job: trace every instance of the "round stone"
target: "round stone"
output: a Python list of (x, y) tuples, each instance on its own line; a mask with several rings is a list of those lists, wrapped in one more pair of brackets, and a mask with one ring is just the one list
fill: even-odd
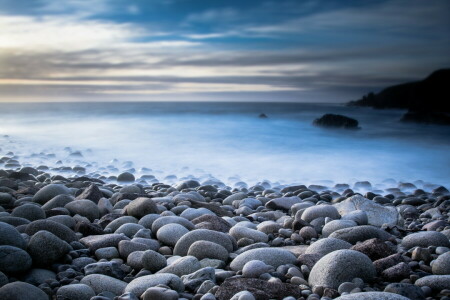
[(202, 240), (213, 242), (219, 244), (225, 248), (228, 252), (232, 252), (234, 247), (230, 235), (220, 232), (213, 231), (205, 229), (198, 229), (189, 232), (182, 236), (176, 244), (174, 248), (174, 255), (178, 255), (183, 256), (187, 255), (189, 248), (193, 243), (197, 241)]
[(152, 287), (148, 289), (147, 289), (142, 296), (142, 300), (152, 300), (156, 299), (161, 300), (178, 300), (179, 296), (177, 292), (167, 288), (159, 287)]
[(26, 242), (24, 239), (14, 226), (11, 225), (3, 222), (0, 222), (0, 245), (8, 245), (23, 249), (27, 248), (26, 247)]
[(117, 179), (118, 182), (123, 182), (127, 183), (130, 182), (134, 182), (135, 180), (135, 176), (132, 174), (128, 172), (125, 172), (118, 175)]
[(179, 276), (190, 274), (200, 269), (201, 267), (200, 263), (197, 258), (196, 258), (192, 256), (184, 256), (172, 262), (167, 266), (159, 271), (157, 272), (160, 273), (170, 273)]
[(184, 285), (181, 279), (177, 275), (171, 274), (155, 274), (149, 275), (139, 277), (131, 281), (125, 288), (125, 292), (130, 292), (139, 297), (148, 289), (155, 286), (160, 285), (165, 285), (170, 288), (176, 291), (180, 292), (184, 292)]
[(427, 286), (436, 291), (440, 291), (444, 289), (448, 289), (450, 286), (450, 275), (430, 275), (418, 279), (417, 281), (416, 279), (415, 285), (422, 287)]
[(155, 251), (151, 250), (146, 250), (143, 254), (141, 258), (141, 261), (144, 268), (154, 273), (162, 269), (167, 266), (167, 261), (165, 257), (159, 253)]
[(315, 264), (310, 273), (308, 281), (311, 286), (322, 286), (337, 289), (341, 283), (350, 281), (357, 277), (369, 282), (375, 277), (376, 273), (375, 269), (369, 257), (357, 251), (344, 249), (335, 251), (328, 254), (323, 257)]
[(337, 238), (348, 242), (355, 245), (358, 241), (363, 241), (374, 238), (377, 238), (384, 241), (388, 240), (393, 237), (390, 234), (383, 230), (374, 226), (368, 225), (361, 225), (363, 226), (358, 226), (347, 228), (340, 229), (332, 233), (329, 237)]
[(343, 220), (351, 220), (355, 222), (359, 225), (368, 225), (368, 217), (366, 213), (364, 211), (360, 210), (355, 210), (350, 212), (349, 212), (343, 216), (342, 217)]
[(273, 270), (273, 267), (268, 265), (261, 261), (257, 260), (251, 260), (245, 264), (242, 270), (242, 273), (244, 277), (251, 278), (259, 278), (259, 276), (265, 273), (268, 273)]
[(96, 295), (94, 291), (90, 286), (83, 284), (69, 284), (71, 285), (66, 285), (59, 288), (56, 295), (59, 300), (60, 296), (62, 299), (69, 300), (89, 300)]
[(5, 300), (26, 300), (30, 299), (37, 300), (48, 300), (49, 298), (47, 294), (40, 289), (30, 284), (23, 282), (18, 281), (9, 283), (0, 288), (0, 299)]
[(227, 250), (222, 246), (216, 243), (211, 242), (207, 241), (196, 241), (190, 246), (187, 254), (195, 257), (199, 260), (206, 258), (213, 259), (217, 259), (226, 262), (228, 259), (229, 254)]
[(152, 232), (153, 232), (157, 233), (161, 227), (162, 227), (168, 224), (177, 224), (181, 225), (190, 231), (195, 229), (195, 225), (190, 221), (184, 218), (177, 216), (161, 216), (163, 217), (159, 217), (152, 222), (151, 227)]
[(14, 273), (26, 271), (30, 268), (32, 263), (32, 259), (29, 254), (25, 251), (19, 248), (5, 245), (6, 246), (0, 246), (0, 271), (6, 273)]
[(229, 234), (237, 240), (244, 238), (250, 239), (256, 242), (264, 242), (264, 243), (268, 242), (268, 235), (263, 232), (246, 227), (242, 226), (235, 226), (230, 229)]
[(317, 205), (315, 206), (309, 207), (305, 209), (301, 216), (301, 219), (307, 222), (310, 222), (315, 219), (321, 217), (328, 217), (332, 219), (337, 219), (341, 218), (337, 210), (334, 206), (328, 205)]
[(450, 243), (448, 238), (443, 234), (439, 232), (433, 231), (427, 231), (423, 232), (419, 232), (408, 235), (404, 237), (401, 244), (404, 248), (409, 249), (416, 247), (420, 247), (425, 248), (431, 246), (437, 246), (450, 247)]
[(56, 278), (56, 274), (52, 271), (45, 269), (33, 268), (35, 269), (32, 269), (24, 275), (21, 279), (23, 281), (34, 285), (37, 286), (41, 284), (46, 282), (48, 280), (55, 280)]
[(179, 224), (175, 223), (172, 224), (168, 224), (161, 227), (157, 232), (157, 239), (164, 244), (170, 246), (175, 246), (179, 239), (184, 235), (190, 231), (185, 227)]
[(349, 249), (353, 246), (351, 244), (343, 240), (338, 239), (334, 238), (323, 238), (313, 243), (306, 249), (305, 254), (318, 254), (322, 256), (324, 256), (334, 251), (339, 250), (345, 249)]
[(55, 235), (50, 232), (46, 231), (39, 231), (31, 237), (28, 246), (28, 251), (33, 260), (36, 265), (49, 266), (57, 261), (70, 251), (72, 248), (68, 243), (62, 240)]
[(95, 294), (99, 294), (99, 293), (107, 291), (112, 293), (116, 295), (122, 295), (127, 285), (127, 283), (115, 278), (108, 276), (100, 274), (91, 274), (84, 277), (83, 278), (80, 283), (90, 286), (94, 290)]
[(432, 266), (432, 270), (433, 274), (438, 275), (450, 275), (450, 252), (446, 252), (446, 253), (440, 255), (434, 262)]
[(242, 270), (242, 269), (246, 263), (252, 260), (258, 260), (263, 262), (268, 265), (270, 265), (275, 268), (281, 265), (290, 264), (295, 264), (296, 258), (292, 253), (284, 249), (278, 248), (258, 248), (256, 249), (249, 250), (239, 255), (231, 262), (230, 267), (232, 270), (237, 271)]
[(98, 207), (93, 201), (89, 200), (75, 200), (65, 205), (64, 207), (70, 211), (71, 215), (73, 215), (77, 214), (87, 218), (88, 220), (92, 222), (100, 217), (100, 212)]
[(158, 213), (158, 209), (156, 204), (152, 199), (143, 197), (139, 197), (127, 205), (125, 209), (126, 209), (127, 215), (135, 217), (139, 219), (148, 214), (151, 214)]
[(71, 193), (70, 189), (69, 189), (65, 186), (61, 184), (50, 184), (40, 189), (33, 197), (33, 201), (42, 205), (44, 204), (53, 198), (59, 195), (65, 194), (70, 195)]
[(17, 207), (12, 211), (11, 216), (24, 218), (33, 221), (46, 218), (46, 214), (42, 208), (34, 204), (25, 204), (18, 207)]
[(411, 300), (408, 298), (397, 294), (385, 292), (365, 292), (363, 293), (354, 293), (346, 295), (341, 296), (337, 298), (334, 299), (337, 300), (358, 300), (362, 299), (367, 300)]
[(139, 230), (144, 229), (146, 228), (141, 225), (132, 223), (127, 223), (129, 224), (124, 224), (119, 227), (115, 232), (117, 234), (121, 234), (121, 233), (130, 238), (132, 238)]
[(122, 216), (110, 222), (105, 228), (111, 230), (112, 232), (116, 231), (119, 227), (125, 224), (132, 223), (138, 223), (138, 219), (134, 218), (136, 217), (128, 216)]
[(47, 220), (38, 220), (34, 221), (27, 225), (25, 233), (31, 236), (39, 231), (44, 230), (52, 233), (61, 239), (69, 243), (78, 240), (76, 234), (68, 227), (64, 225), (54, 221), (45, 219)]

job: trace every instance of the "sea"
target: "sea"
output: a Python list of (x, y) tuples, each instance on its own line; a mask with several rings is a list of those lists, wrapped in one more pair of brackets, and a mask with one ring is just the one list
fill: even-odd
[[(387, 181), (429, 183), (450, 187), (450, 127), (399, 122), (404, 110), (379, 110), (362, 107), (349, 107), (343, 104), (305, 103), (179, 102), (128, 102), (98, 103), (72, 102), (68, 103), (0, 103), (0, 156), (13, 156), (24, 165), (46, 165), (52, 168), (62, 165), (85, 166), (87, 173), (105, 176), (116, 175), (125, 170), (133, 172), (138, 176), (148, 174), (155, 176), (155, 180), (163, 182), (194, 178), (204, 182), (212, 178), (230, 185), (246, 183), (250, 185), (264, 181), (283, 184), (318, 184), (353, 183), (357, 181), (369, 181), (374, 184)], [(326, 113), (342, 114), (357, 119), (361, 128), (357, 130), (327, 129), (313, 126), (312, 121)], [(263, 112), (268, 118), (259, 118)]]

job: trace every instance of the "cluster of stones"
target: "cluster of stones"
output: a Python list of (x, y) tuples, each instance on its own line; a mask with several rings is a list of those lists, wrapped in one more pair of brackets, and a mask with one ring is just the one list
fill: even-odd
[[(423, 190), (410, 183), (402, 183), (394, 188), (378, 189), (367, 182), (359, 182), (351, 188), (346, 183), (330, 187), (311, 185), (284, 186), (271, 184), (267, 181), (248, 188), (244, 185), (232, 189), (219, 181), (202, 184), (196, 180), (186, 180), (174, 185), (159, 183), (147, 184), (135, 183), (131, 173), (119, 174), (117, 183), (106, 182), (90, 176), (72, 177), (54, 176), (36, 168), (24, 167), (0, 170), (0, 299), (114, 300), (185, 299), (202, 300), (305, 299), (309, 300), (348, 299), (442, 299), (450, 299), (450, 254), (449, 191), (443, 187), (422, 185)], [(367, 190), (361, 194), (354, 191)]]

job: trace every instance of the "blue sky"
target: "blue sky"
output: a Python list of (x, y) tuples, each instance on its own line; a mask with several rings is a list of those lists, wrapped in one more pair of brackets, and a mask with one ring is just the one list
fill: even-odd
[(338, 102), (356, 99), (370, 91), (377, 91), (388, 85), (423, 78), (434, 70), (450, 66), (450, 1), (438, 0), (334, 1), (266, 0), (108, 0), (0, 0), (0, 101), (209, 101), (307, 101)]

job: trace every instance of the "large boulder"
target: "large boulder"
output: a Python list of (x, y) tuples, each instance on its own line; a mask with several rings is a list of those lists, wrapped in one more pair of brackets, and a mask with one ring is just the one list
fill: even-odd
[(364, 196), (358, 195), (354, 195), (341, 202), (334, 205), (342, 216), (343, 216), (357, 210), (363, 211), (367, 214), (368, 220), (368, 225), (381, 226), (384, 224), (393, 225), (397, 225), (399, 218), (399, 214), (395, 207), (383, 206), (363, 197)]
[(70, 251), (72, 250), (72, 247), (66, 242), (62, 240), (55, 235), (47, 231), (40, 231), (32, 236), (28, 244), (28, 251), (32, 257), (33, 261), (36, 265), (49, 266), (57, 261)]
[(362, 279), (365, 281), (371, 281), (376, 275), (376, 271), (369, 257), (362, 253), (352, 250), (338, 250), (328, 254), (323, 257), (315, 264), (310, 273), (308, 280), (311, 286), (322, 286), (337, 289), (341, 283), (351, 281), (357, 277)]

